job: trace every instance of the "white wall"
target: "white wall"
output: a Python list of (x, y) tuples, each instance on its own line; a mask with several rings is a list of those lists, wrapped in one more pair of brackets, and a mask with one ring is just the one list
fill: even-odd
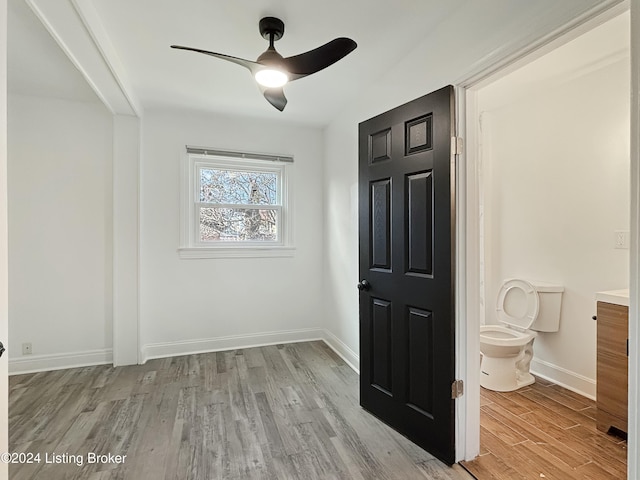
[(138, 364), (139, 358), (139, 241), (140, 125), (140, 118), (129, 115), (113, 115), (113, 251), (112, 255), (113, 267), (113, 366)]
[(490, 2), (469, 2), (431, 31), (425, 31), (424, 40), (413, 49), (398, 57), (398, 63), (368, 89), (364, 89), (325, 129), (325, 146), (324, 179), (325, 193), (325, 290), (326, 306), (325, 315), (328, 328), (337, 338), (345, 353), (357, 364), (358, 358), (358, 295), (355, 286), (358, 280), (357, 183), (357, 126), (359, 122), (468, 76), (485, 68), (493, 62), (525, 47), (538, 38), (540, 30), (552, 31), (573, 19), (599, 2), (540, 1), (534, 2), (516, 2), (505, 0), (494, 0)]
[[(112, 122), (110, 113), (99, 103), (86, 103), (9, 94), (8, 117), (9, 234), (9, 304), (12, 371), (56, 366), (50, 357), (61, 354), (67, 356), (90, 351), (98, 356), (94, 361), (107, 361), (111, 347), (111, 315), (112, 173)], [(22, 342), (32, 342), (33, 355), (22, 357)], [(77, 363), (87, 363), (92, 360), (85, 357)]]
[[(512, 92), (507, 85), (509, 76), (492, 88), (493, 94), (480, 90), (478, 96), (485, 145), (483, 173), (485, 180), (487, 266), (486, 281), (486, 323), (496, 323), (495, 301), (502, 279), (514, 277), (541, 280), (561, 284), (565, 287), (559, 333), (540, 333), (535, 342), (535, 360), (532, 369), (590, 395), (595, 395), (596, 360), (596, 324), (591, 318), (595, 313), (594, 293), (598, 291), (628, 288), (629, 250), (614, 249), (614, 230), (629, 231), (629, 58), (623, 57), (614, 63), (567, 76), (524, 95), (515, 88)], [(499, 88), (498, 108), (495, 99)]]
[[(143, 357), (164, 355), (211, 349), (228, 345), (235, 346), (266, 341), (264, 335), (258, 338), (254, 334), (320, 328), (323, 322), (322, 307), (325, 300), (322, 295), (322, 229), (323, 207), (322, 178), (323, 138), (320, 129), (284, 125), (271, 122), (172, 110), (151, 110), (145, 112), (142, 131), (141, 204), (140, 227), (140, 314)], [(179, 244), (180, 170), (186, 144), (221, 149), (294, 155), (295, 161), (291, 168), (293, 195), (295, 256), (291, 258), (254, 258), (180, 259), (177, 252)], [(240, 336), (229, 344), (220, 343), (221, 337)], [(270, 339), (277, 341), (288, 337), (276, 335)]]

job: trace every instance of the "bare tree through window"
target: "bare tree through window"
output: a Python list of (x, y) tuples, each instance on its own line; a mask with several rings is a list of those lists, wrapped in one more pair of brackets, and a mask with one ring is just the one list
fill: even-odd
[(228, 241), (232, 242), (253, 241), (274, 241), (278, 240), (279, 191), (279, 176), (276, 172), (243, 171), (212, 168), (201, 168), (199, 172), (200, 230), (200, 240), (204, 242)]

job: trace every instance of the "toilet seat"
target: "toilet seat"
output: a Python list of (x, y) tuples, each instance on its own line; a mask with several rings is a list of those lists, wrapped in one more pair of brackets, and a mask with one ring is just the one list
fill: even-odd
[(497, 318), (500, 322), (521, 332), (528, 330), (538, 316), (539, 308), (539, 298), (535, 287), (530, 283), (524, 280), (518, 279), (509, 279), (504, 282), (498, 294), (496, 308), (497, 314)]
[(507, 326), (495, 325), (485, 325), (480, 327), (480, 332), (481, 340), (492, 345), (508, 347), (520, 347), (528, 343), (532, 339), (536, 337), (535, 332), (521, 332)]

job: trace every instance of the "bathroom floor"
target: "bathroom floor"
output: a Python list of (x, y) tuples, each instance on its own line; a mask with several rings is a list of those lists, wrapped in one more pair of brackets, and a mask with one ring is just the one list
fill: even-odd
[(537, 377), (535, 384), (514, 392), (498, 393), (481, 388), (481, 441), (480, 456), (472, 461), (461, 463), (467, 470), (480, 480), (503, 479), (614, 479), (618, 480), (626, 478), (627, 443), (620, 438), (602, 433), (596, 429), (596, 407), (594, 401)]

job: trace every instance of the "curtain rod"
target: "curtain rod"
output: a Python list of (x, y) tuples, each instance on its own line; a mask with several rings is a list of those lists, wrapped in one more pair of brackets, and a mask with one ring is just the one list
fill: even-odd
[(281, 155), (274, 155), (243, 152), (219, 150), (200, 147), (195, 147), (187, 145), (186, 148), (188, 154), (199, 154), (209, 156), (209, 155), (248, 159), (293, 163), (294, 159), (293, 156)]

